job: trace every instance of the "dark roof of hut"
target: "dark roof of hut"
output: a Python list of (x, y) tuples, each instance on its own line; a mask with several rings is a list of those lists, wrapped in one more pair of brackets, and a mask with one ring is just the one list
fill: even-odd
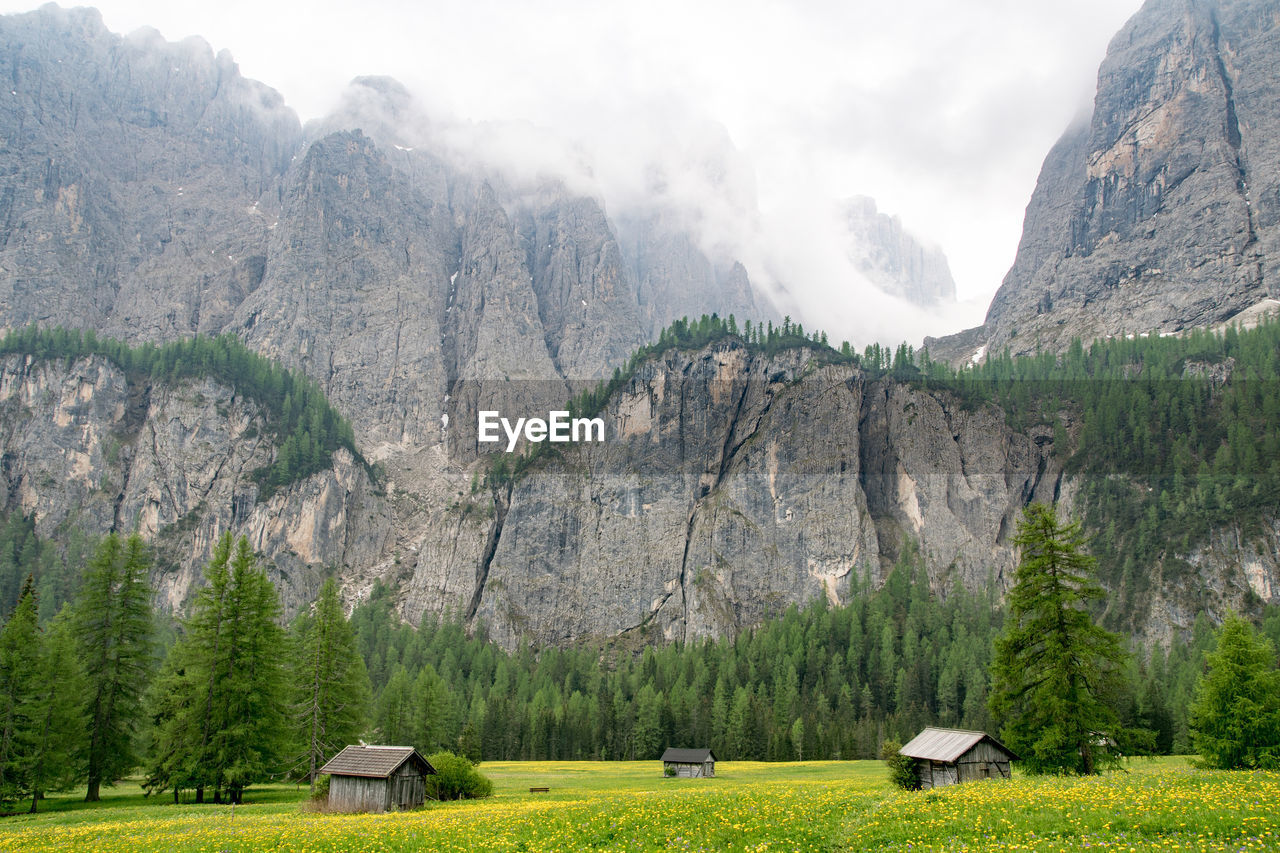
[(709, 748), (705, 749), (667, 748), (661, 758), (663, 762), (704, 764), (707, 760), (715, 761), (715, 757)]
[(417, 766), (419, 771), (425, 774), (435, 774), (435, 769), (411, 746), (349, 745), (331, 759), (318, 772), (327, 774), (376, 778), (386, 778), (392, 775), (407, 761), (411, 761)]
[(1019, 758), (995, 738), (985, 732), (928, 727), (900, 749), (901, 754), (913, 758), (950, 763), (954, 762), (973, 747), (984, 740), (988, 741), (1015, 760)]

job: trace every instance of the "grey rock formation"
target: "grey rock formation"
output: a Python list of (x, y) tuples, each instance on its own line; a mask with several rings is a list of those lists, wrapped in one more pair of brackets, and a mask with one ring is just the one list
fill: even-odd
[(10, 355), (0, 361), (0, 456), (4, 461), (0, 485), (0, 505), (32, 515), (39, 535), (56, 541), (72, 526), (96, 537), (111, 530), (140, 533), (156, 546), (155, 582), (161, 602), (177, 611), (189, 599), (214, 542), (225, 530), (248, 538), (255, 551), (264, 556), (288, 613), (312, 601), (327, 570), (347, 574), (378, 559), (390, 530), (388, 514), (361, 467), (344, 451), (337, 454), (332, 470), (318, 473), (259, 502), (252, 471), (273, 461), (274, 450), (257, 407), (210, 380), (168, 386), (129, 380), (118, 367), (98, 357), (80, 359), (71, 364)]
[[(1071, 339), (1172, 331), (1221, 323), (1278, 294), (1275, 273), (1280, 256), (1280, 108), (1274, 93), (1280, 76), (1280, 25), (1273, 4), (1262, 0), (1149, 0), (1113, 40), (1099, 72), (1097, 96), (1090, 121), (1070, 129), (1047, 158), (1028, 211), (1017, 259), (992, 303), (981, 336), (989, 350), (1009, 347), (1016, 353), (1042, 348), (1065, 349)], [(931, 352), (960, 361), (966, 356), (955, 341), (930, 341)]]
[[(349, 594), (356, 595), (377, 579), (411, 579), (418, 558), (439, 557), (473, 580), (487, 534), (452, 528), (446, 511), (467, 493), (478, 453), (474, 424), (477, 408), (530, 411), (561, 404), (576, 386), (565, 380), (602, 378), (672, 318), (751, 303), (752, 287), (739, 266), (715, 272), (688, 236), (666, 226), (632, 243), (645, 261), (628, 260), (600, 204), (553, 187), (533, 197), (503, 197), (503, 177), (414, 146), (422, 118), (405, 88), (386, 78), (357, 79), (334, 115), (303, 130), (276, 93), (240, 76), (232, 60), (196, 39), (171, 45), (149, 30), (125, 38), (107, 32), (96, 11), (47, 8), (0, 19), (0, 64), (12, 88), (0, 108), (0, 330), (35, 323), (95, 329), (133, 342), (170, 340), (195, 333), (234, 332), (258, 351), (310, 374), (353, 423), (362, 452), (388, 469), (387, 538), (382, 548), (344, 562)], [(109, 519), (101, 500), (39, 489), (19, 500), (11, 491), (8, 509), (46, 501), (41, 517), (83, 513), (90, 531), (137, 523), (159, 540), (192, 509), (180, 499), (162, 513), (124, 503)], [(206, 501), (210, 524), (223, 524), (245, 510), (243, 494), (215, 490)], [(145, 474), (160, 489), (174, 472), (158, 466)], [(184, 540), (199, 561), (212, 536)], [(741, 295), (737, 303), (718, 302), (728, 289)], [(310, 550), (328, 562), (333, 553), (317, 547)], [(326, 525), (344, 524), (337, 509)]]
[(891, 217), (879, 211), (873, 198), (860, 196), (850, 199), (843, 207), (843, 218), (849, 234), (849, 255), (859, 270), (874, 284), (886, 293), (902, 297), (915, 304), (926, 307), (956, 300), (956, 287), (945, 254), (938, 247), (926, 247), (908, 232), (897, 217)]
[[(600, 203), (550, 182), (532, 192), (422, 145), (412, 98), (394, 80), (358, 79), (339, 112), (305, 131), (272, 91), (241, 78), (229, 58), (196, 41), (168, 45), (153, 34), (111, 36), (93, 12), (46, 9), (0, 19), (0, 70), (12, 81), (0, 117), (0, 329), (36, 322), (96, 329), (134, 342), (231, 331), (261, 352), (312, 375), (354, 426), (362, 452), (387, 470), (379, 491), (350, 458), (261, 502), (248, 474), (272, 459), (258, 412), (211, 382), (145, 387), (99, 359), (40, 364), (13, 357), (0, 362), (0, 506), (35, 513), (40, 533), (141, 529), (157, 546), (163, 599), (179, 608), (220, 531), (243, 532), (269, 561), (290, 613), (307, 601), (326, 569), (336, 570), (351, 600), (380, 580), (394, 585), (408, 620), (451, 612), (487, 621), (501, 641), (565, 642), (590, 636), (700, 637), (733, 632), (799, 601), (847, 599), (854, 576), (879, 578), (909, 538), (922, 548), (935, 589), (1009, 579), (1012, 522), (1026, 501), (1072, 494), (1052, 460), (1052, 434), (1011, 431), (1001, 414), (791, 352), (767, 359), (730, 342), (649, 362), (606, 409), (610, 440), (550, 455), (510, 486), (491, 493), (476, 486), (487, 460), (474, 432), (478, 408), (537, 415), (612, 368), (674, 318), (714, 313), (739, 319), (779, 319), (737, 263), (714, 256), (672, 212), (633, 212), (611, 220)], [(1214, 321), (1257, 302), (1269, 286), (1280, 205), (1275, 176), (1275, 19), (1264, 3), (1169, 0), (1150, 4), (1113, 44), (1092, 122), (1063, 140), (1046, 161), (1018, 261), (984, 328), (964, 342), (965, 358), (982, 346), (1094, 333)], [(1193, 556), (1203, 589), (1161, 588), (1170, 624), (1181, 627), (1195, 607), (1236, 604), (1248, 589), (1273, 601), (1280, 586), (1272, 560), (1247, 561), (1225, 532)], [(877, 268), (927, 279), (932, 263), (889, 227), (897, 258), (868, 259)]]
[(734, 316), (740, 327), (747, 320), (757, 323), (771, 321), (778, 323), (782, 317), (768, 296), (756, 292), (742, 263), (726, 259), (715, 260), (700, 248), (690, 231), (682, 226), (677, 216), (670, 212), (629, 213), (618, 217), (618, 237), (625, 264), (634, 282), (645, 328), (651, 340), (674, 321), (685, 317), (696, 319), (703, 315)]
[(215, 54), (198, 38), (171, 45), (147, 30), (124, 39), (106, 31), (96, 10), (45, 8), (32, 14), (6, 17), (0, 23), (0, 72), (7, 81), (0, 109), (0, 324), (9, 329), (32, 322), (96, 328), (138, 339), (160, 339), (222, 328), (239, 301), (256, 287), (263, 273), (265, 238), (278, 206), (279, 179), (301, 139), (297, 118), (274, 91), (240, 76), (228, 53)]
[(545, 191), (535, 200), (526, 200), (515, 215), (515, 224), (526, 253), (525, 266), (530, 272), (549, 353), (561, 375), (573, 379), (600, 378), (654, 336), (644, 326), (632, 279), (626, 274), (620, 249), (602, 208), (592, 199)]
[[(869, 382), (855, 367), (819, 366), (799, 351), (770, 358), (752, 355), (738, 343), (726, 343), (693, 353), (672, 353), (646, 366), (607, 409), (607, 443), (576, 445), (559, 460), (539, 467), (498, 498), (493, 554), (481, 574), (475, 611), (506, 644), (525, 639), (555, 643), (639, 631), (674, 640), (721, 635), (766, 618), (788, 603), (824, 596), (833, 602), (848, 600), (851, 582), (865, 576), (878, 581), (908, 537), (921, 545), (938, 591), (957, 581), (972, 587), (1006, 579), (1015, 559), (1009, 540), (1015, 517), (1030, 499), (1052, 499), (1059, 475), (1051, 460), (1051, 436), (1014, 434), (996, 409), (967, 411), (945, 395), (915, 391), (893, 382)], [(447, 587), (445, 578), (417, 579), (414, 586), (435, 590)]]

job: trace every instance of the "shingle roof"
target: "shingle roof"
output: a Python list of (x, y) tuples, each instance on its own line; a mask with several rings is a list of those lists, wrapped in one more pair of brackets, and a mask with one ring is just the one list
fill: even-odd
[(1016, 755), (996, 739), (985, 732), (928, 727), (900, 749), (902, 755), (915, 758), (948, 763), (954, 762), (966, 752), (981, 741), (987, 740), (1016, 760)]
[(703, 763), (709, 760), (714, 761), (715, 759), (710, 749), (667, 748), (661, 759), (664, 762), (687, 763)]
[(434, 774), (435, 770), (413, 747), (405, 746), (349, 745), (336, 755), (319, 770), (320, 773), (375, 778), (385, 778), (390, 776), (407, 761), (411, 760), (420, 765), (419, 769), (428, 774)]

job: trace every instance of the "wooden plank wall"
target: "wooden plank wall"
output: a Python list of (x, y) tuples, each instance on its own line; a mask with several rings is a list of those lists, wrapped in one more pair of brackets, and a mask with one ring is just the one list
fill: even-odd
[(387, 810), (389, 798), (389, 787), (386, 780), (360, 777), (333, 775), (330, 780), (329, 805), (331, 810), (341, 812), (381, 812)]

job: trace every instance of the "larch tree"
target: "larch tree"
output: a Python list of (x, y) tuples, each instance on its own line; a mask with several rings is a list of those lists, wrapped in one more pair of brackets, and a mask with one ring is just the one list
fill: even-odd
[(1002, 740), (1023, 757), (1024, 766), (1033, 773), (1058, 772), (1092, 775), (1104, 764), (1115, 760), (1121, 721), (1107, 700), (1116, 692), (1126, 654), (1117, 636), (1095, 624), (1086, 607), (1105, 594), (1093, 578), (1094, 559), (1085, 553), (1085, 541), (1079, 523), (1060, 524), (1054, 507), (1034, 503), (1024, 510), (1014, 542), (1022, 549), (1014, 583), (1007, 596), (1008, 616), (1002, 634), (996, 638), (989, 706), (994, 719), (1002, 724)]
[(142, 709), (142, 697), (150, 674), (153, 626), (148, 578), (151, 562), (141, 538), (134, 533), (123, 544), (116, 533), (110, 533), (102, 542), (86, 568), (75, 608), (74, 629), (85, 671), (85, 713), (87, 735), (82, 755), (82, 775), (87, 781), (86, 801), (98, 801), (101, 784), (112, 784), (138, 765), (134, 742)]
[(40, 680), (33, 702), (30, 724), (29, 750), (24, 760), (24, 774), (31, 799), (30, 812), (35, 814), (40, 796), (49, 791), (68, 790), (79, 780), (75, 761), (85, 735), (83, 712), (79, 703), (84, 691), (84, 678), (73, 628), (73, 614), (69, 605), (64, 605), (43, 633), (40, 650)]
[(1268, 638), (1260, 634), (1243, 618), (1232, 614), (1223, 622), (1215, 649), (1205, 654), (1206, 668), (1197, 686), (1189, 720), (1192, 742), (1208, 767), (1219, 769), (1275, 769), (1280, 766), (1280, 672), (1275, 649)]
[(278, 623), (280, 606), (276, 589), (257, 564), (247, 539), (240, 537), (231, 564), (231, 633), (220, 688), (222, 692), (221, 725), (214, 740), (213, 760), (219, 773), (218, 783), (225, 786), (231, 802), (239, 803), (244, 787), (267, 779), (283, 757), (287, 737), (282, 653), (286, 647), (284, 631)]
[(276, 622), (280, 610), (276, 591), (257, 563), (246, 539), (242, 538), (234, 546), (228, 533), (218, 543), (206, 571), (206, 585), (198, 592), (191, 614), (159, 680), (166, 689), (151, 692), (150, 710), (157, 727), (147, 787), (153, 791), (194, 787), (197, 802), (203, 802), (205, 789), (212, 786), (215, 802), (240, 802), (244, 788), (271, 776), (284, 752), (286, 731), (282, 652), (285, 648), (284, 633)]
[(27, 772), (32, 745), (35, 714), (40, 682), (40, 643), (33, 578), (28, 576), (13, 612), (0, 633), (0, 802), (14, 802), (29, 790)]
[(296, 736), (300, 738), (299, 765), (304, 768), (313, 793), (319, 767), (343, 747), (356, 741), (367, 727), (371, 689), (365, 665), (357, 649), (354, 632), (343, 612), (336, 583), (330, 578), (321, 588), (313, 613), (299, 617), (294, 627), (290, 685), (293, 696), (291, 713)]
[(228, 614), (232, 536), (227, 531), (215, 545), (212, 556), (204, 571), (205, 584), (198, 592), (179, 639), (171, 649), (147, 703), (155, 732), (146, 788), (153, 793), (172, 787), (176, 802), (182, 789), (191, 788), (196, 791), (196, 802), (203, 803), (206, 786), (211, 786), (215, 779), (210, 761), (210, 746), (217, 724), (214, 715), (219, 693), (219, 662), (229, 641)]

